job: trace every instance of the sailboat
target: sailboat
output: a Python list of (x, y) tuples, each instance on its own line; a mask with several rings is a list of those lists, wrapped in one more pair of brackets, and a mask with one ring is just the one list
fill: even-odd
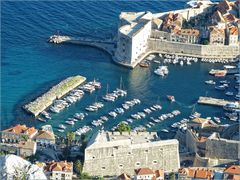
[(118, 89), (117, 87), (117, 94), (119, 94), (121, 96), (126, 96), (127, 95), (127, 91), (125, 90), (123, 90), (122, 77), (120, 79), (120, 85)]
[(198, 118), (202, 115), (201, 114), (195, 111), (195, 108), (196, 104), (194, 104), (193, 109), (190, 116), (188, 117), (191, 119)]

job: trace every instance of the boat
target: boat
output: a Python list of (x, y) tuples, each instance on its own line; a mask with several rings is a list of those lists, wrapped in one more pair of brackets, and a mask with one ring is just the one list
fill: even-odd
[(67, 129), (65, 128), (67, 127), (62, 124), (60, 124), (59, 127), (61, 129)]
[(240, 101), (240, 94), (237, 94), (235, 97), (236, 100)]
[(58, 129), (58, 131), (63, 133), (64, 131), (64, 129)]
[(37, 120), (43, 122), (47, 122), (47, 120), (39, 117)]
[(222, 107), (224, 108), (223, 109), (227, 111), (233, 111), (238, 108), (238, 104), (236, 103), (228, 103)]
[(218, 86), (215, 86), (215, 89), (220, 90), (225, 90), (226, 88), (226, 86), (222, 85)]
[(213, 118), (217, 123), (221, 123), (221, 122), (220, 118), (216, 117), (213, 117)]
[(216, 82), (212, 80), (208, 80), (204, 82), (207, 84), (214, 85), (216, 84)]
[(184, 65), (183, 61), (180, 61), (180, 65), (183, 66)]
[(83, 120), (85, 116), (84, 113), (75, 113), (74, 116), (74, 118), (81, 120)]
[(169, 130), (165, 129), (161, 129), (161, 132), (169, 133)]
[(156, 74), (160, 76), (164, 76), (166, 74), (162, 73), (164, 72), (159, 69), (157, 69), (153, 72)]
[(229, 91), (224, 94), (228, 96), (233, 96), (234, 94), (235, 93)]
[(223, 77), (227, 74), (227, 70), (221, 70), (211, 69), (209, 72), (209, 74), (214, 75), (216, 77)]
[(96, 89), (100, 89), (101, 87), (101, 83), (96, 81), (95, 78), (94, 80), (88, 83), (88, 84), (93, 85)]
[(73, 122), (75, 121), (70, 121), (68, 120), (64, 122), (67, 124), (72, 125), (76, 124)]
[(171, 95), (167, 95), (167, 99), (172, 102), (175, 102), (175, 97)]
[(239, 118), (238, 114), (234, 112), (235, 113), (225, 113), (225, 116), (229, 118), (229, 120), (234, 121), (240, 120), (239, 119)]
[(140, 67), (148, 68), (149, 66), (149, 62), (145, 61), (140, 63), (139, 64)]
[(117, 113), (113, 111), (112, 111), (108, 113), (109, 115), (115, 118), (117, 115)]

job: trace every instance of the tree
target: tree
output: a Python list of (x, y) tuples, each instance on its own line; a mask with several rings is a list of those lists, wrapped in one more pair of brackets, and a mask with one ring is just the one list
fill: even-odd
[(130, 132), (131, 131), (131, 127), (129, 125), (124, 123), (120, 123), (117, 129), (117, 131), (121, 132), (119, 133), (126, 132)]
[(30, 138), (26, 135), (22, 135), (21, 138), (21, 140), (26, 141)]
[(203, 41), (203, 45), (208, 45), (209, 43), (210, 42), (206, 39)]
[(176, 173), (172, 172), (170, 173), (169, 174), (169, 179), (171, 180), (175, 180), (175, 174)]
[(72, 143), (75, 139), (75, 133), (73, 132), (68, 132), (67, 135), (67, 144), (68, 146), (72, 144)]
[(82, 174), (81, 172), (80, 179), (92, 179), (92, 177), (86, 173), (84, 171)]
[(76, 160), (74, 163), (74, 170), (79, 176), (81, 174), (82, 170), (82, 164), (80, 160)]

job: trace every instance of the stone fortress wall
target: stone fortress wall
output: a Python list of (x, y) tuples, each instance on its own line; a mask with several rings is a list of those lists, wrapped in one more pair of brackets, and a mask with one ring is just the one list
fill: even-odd
[(114, 176), (118, 175), (122, 173), (126, 173), (130, 175), (134, 175), (134, 170), (143, 167), (148, 167), (155, 170), (159, 169), (163, 169), (167, 171), (177, 171), (180, 166), (179, 154), (178, 145), (179, 145), (177, 140), (164, 140), (162, 141), (154, 141), (152, 142), (131, 144), (124, 141), (121, 144), (113, 142), (116, 145), (97, 146), (93, 148), (86, 148), (85, 153), (85, 159), (83, 169), (83, 171), (88, 173), (89, 175), (110, 176)]
[(161, 39), (149, 38), (148, 43), (148, 51), (163, 53), (176, 54), (190, 56), (202, 58), (235, 58), (240, 55), (240, 50), (239, 46), (235, 46), (217, 45), (207, 45), (191, 44), (175, 42), (166, 41)]

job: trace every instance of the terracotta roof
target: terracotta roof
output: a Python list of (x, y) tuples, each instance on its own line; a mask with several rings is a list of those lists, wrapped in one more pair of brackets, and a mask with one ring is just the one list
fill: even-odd
[(51, 161), (53, 162), (48, 162), (45, 168), (45, 170), (50, 172), (53, 171), (59, 171), (68, 172), (72, 172), (73, 170), (73, 164), (69, 162), (64, 161), (58, 162)]
[(220, 11), (216, 10), (218, 11), (215, 11), (212, 17), (212, 18), (217, 20), (217, 22), (225, 22), (225, 20), (223, 16)]
[(195, 173), (195, 178), (204, 179), (210, 179), (213, 175), (213, 171), (212, 170), (204, 169), (197, 169)]
[(161, 177), (165, 178), (164, 177), (164, 170), (162, 169), (160, 170), (156, 170), (155, 173), (156, 178)]
[(225, 13), (229, 11), (232, 7), (230, 2), (226, 0), (224, 0), (218, 3), (220, 4), (217, 5), (217, 9), (222, 13)]
[(226, 22), (232, 22), (238, 19), (233, 15), (231, 14), (226, 14), (228, 15), (224, 15), (223, 17)]
[(190, 35), (199, 36), (199, 30), (195, 29), (182, 29), (178, 31), (177, 34), (182, 35)]
[(186, 175), (187, 177), (194, 178), (195, 176), (195, 170), (190, 168), (181, 168), (183, 169), (179, 169), (179, 173), (182, 174)]
[(20, 148), (29, 149), (34, 149), (34, 148), (36, 144), (36, 142), (32, 141), (21, 141), (19, 142), (19, 146)]
[(25, 125), (21, 125), (19, 124), (15, 126), (4, 130), (2, 131), (5, 132), (17, 134), (25, 134), (30, 136), (36, 133), (38, 130), (33, 127), (30, 128)]
[(230, 35), (238, 35), (238, 28), (235, 26), (231, 26), (230, 28), (229, 26), (229, 31)]
[(38, 134), (35, 138), (38, 139), (47, 139), (54, 140), (55, 138), (54, 134), (48, 131), (40, 130)]
[(154, 172), (149, 168), (142, 168), (135, 170), (137, 176), (138, 175), (143, 175), (154, 174)]
[(117, 179), (126, 180), (131, 180), (131, 177), (127, 174), (124, 173), (120, 175), (120, 177), (119, 175)]
[(240, 175), (240, 165), (233, 165), (229, 167), (224, 170), (224, 173), (232, 174), (236, 174)]
[(225, 30), (224, 29), (220, 29), (212, 26), (211, 28), (210, 26), (210, 33), (211, 35), (215, 35), (219, 36), (220, 35), (225, 36)]

